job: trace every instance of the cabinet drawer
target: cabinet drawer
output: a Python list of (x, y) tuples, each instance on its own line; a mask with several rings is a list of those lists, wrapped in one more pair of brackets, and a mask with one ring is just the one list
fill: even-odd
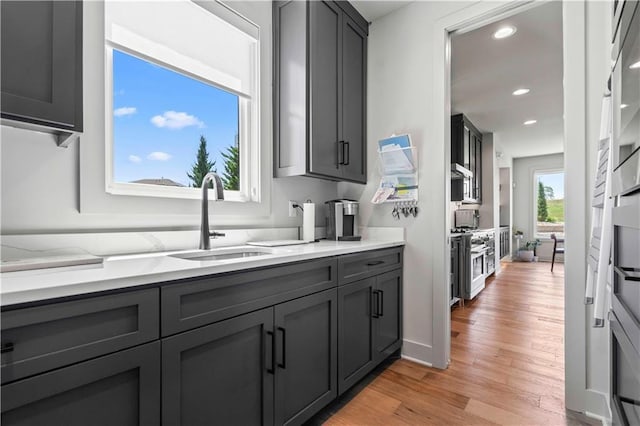
[(8, 382), (150, 341), (158, 337), (159, 313), (158, 289), (149, 289), (141, 291), (98, 297), (2, 312), (2, 332), (1, 379), (3, 384)]
[(151, 343), (93, 359), (2, 386), (1, 403), (1, 422), (3, 426), (63, 425), (68, 426), (123, 426), (160, 425), (160, 341)]
[(403, 247), (379, 250), (361, 253), (351, 255), (341, 256), (338, 261), (338, 268), (339, 284), (341, 285), (392, 270), (402, 266), (403, 256)]
[(162, 335), (166, 336), (242, 314), (337, 286), (337, 259), (329, 258), (246, 272), (242, 272), (226, 275), (212, 276), (201, 279), (167, 285), (161, 288), (162, 322)]

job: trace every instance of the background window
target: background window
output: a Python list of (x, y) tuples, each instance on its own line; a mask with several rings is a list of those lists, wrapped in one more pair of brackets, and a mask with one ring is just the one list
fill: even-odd
[(536, 191), (536, 217), (534, 221), (535, 234), (537, 238), (550, 238), (551, 234), (555, 234), (559, 237), (564, 237), (564, 172), (559, 172), (539, 172), (535, 176)]
[(238, 96), (177, 72), (114, 49), (113, 54), (113, 164), (114, 182), (186, 187), (200, 187), (202, 179), (207, 172), (215, 171), (221, 176), (226, 190), (238, 190), (240, 178), (239, 171), (239, 100)]

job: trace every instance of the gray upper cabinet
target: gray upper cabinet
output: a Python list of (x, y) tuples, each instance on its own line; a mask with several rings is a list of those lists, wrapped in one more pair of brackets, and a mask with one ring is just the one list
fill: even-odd
[(459, 114), (451, 117), (451, 162), (462, 165), (473, 173), (473, 177), (458, 179), (451, 180), (451, 200), (466, 203), (482, 203), (482, 133), (471, 123), (467, 117), (462, 114)]
[(303, 2), (295, 1), (275, 1), (274, 6), (274, 149), (274, 173), (276, 177), (303, 175), (329, 179), (366, 183), (366, 76), (368, 24), (348, 2), (320, 1)]
[(83, 126), (82, 113), (82, 1), (1, 1), (1, 113), (3, 118), (19, 123), (58, 129), (71, 132), (81, 132)]

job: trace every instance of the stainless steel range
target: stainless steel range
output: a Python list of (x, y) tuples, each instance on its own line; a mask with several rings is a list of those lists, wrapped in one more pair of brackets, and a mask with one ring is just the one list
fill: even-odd
[(496, 260), (495, 251), (495, 231), (491, 230), (484, 231), (473, 231), (473, 239), (476, 245), (480, 245), (484, 244), (486, 248), (485, 257), (485, 273), (486, 277), (487, 277), (495, 272), (495, 264)]
[(451, 274), (451, 279), (452, 287), (451, 291), (452, 301), (457, 297), (464, 299), (474, 299), (485, 286), (486, 266), (485, 256), (487, 248), (483, 241), (477, 240), (472, 232), (454, 229), (451, 235), (452, 258), (451, 265), (452, 269)]

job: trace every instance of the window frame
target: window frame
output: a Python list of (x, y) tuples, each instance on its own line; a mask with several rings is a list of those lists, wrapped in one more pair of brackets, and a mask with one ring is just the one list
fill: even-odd
[[(114, 49), (177, 73), (238, 96), (238, 138), (240, 157), (240, 190), (224, 190), (224, 201), (229, 202), (251, 202), (260, 203), (262, 194), (260, 151), (261, 147), (260, 136), (260, 102), (261, 60), (260, 56), (261, 46), (260, 37), (256, 37), (252, 75), (252, 85), (256, 88), (251, 98), (236, 93), (189, 71), (148, 56), (120, 44), (109, 41), (104, 33), (105, 85), (105, 190), (106, 194), (140, 197), (150, 197), (174, 199), (201, 199), (200, 188), (186, 187), (176, 187), (138, 183), (118, 182), (114, 181), (114, 142), (113, 135), (114, 117), (113, 112), (114, 108), (113, 95), (114, 91), (113, 54)], [(215, 13), (198, 2), (194, 2), (208, 13), (212, 13), (231, 25), (242, 30), (242, 25), (236, 25), (227, 18), (236, 15), (246, 23), (246, 19), (228, 8), (224, 9), (233, 13)], [(210, 199), (214, 194), (210, 189)]]
[[(545, 236), (538, 233), (537, 217), (538, 213), (538, 180), (541, 175), (557, 174), (561, 173), (566, 176), (565, 168), (552, 168), (546, 169), (537, 169), (533, 170), (532, 188), (533, 190), (533, 211), (532, 224), (533, 230), (532, 234), (534, 239), (541, 239), (550, 240), (550, 237)], [(564, 234), (564, 228), (561, 234)], [(564, 184), (564, 177), (563, 176), (563, 186)]]

